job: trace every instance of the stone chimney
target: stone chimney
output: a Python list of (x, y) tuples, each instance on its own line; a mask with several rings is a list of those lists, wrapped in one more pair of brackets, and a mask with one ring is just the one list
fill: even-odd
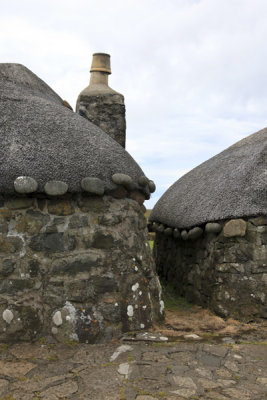
[(76, 107), (76, 112), (89, 120), (89, 121), (98, 126), (115, 140), (123, 147), (125, 148), (125, 136), (126, 126), (125, 113), (124, 96), (110, 88), (108, 85), (108, 75), (111, 74), (110, 63), (110, 55), (103, 53), (95, 53), (93, 56), (92, 64), (90, 72), (91, 76), (89, 85), (78, 96)]

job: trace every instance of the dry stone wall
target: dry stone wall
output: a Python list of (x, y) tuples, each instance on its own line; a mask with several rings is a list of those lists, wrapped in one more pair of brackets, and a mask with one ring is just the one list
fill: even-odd
[(146, 221), (144, 215), (145, 208), (136, 201), (128, 198), (114, 198), (105, 194), (103, 197), (83, 194), (67, 194), (56, 199), (42, 194), (33, 196), (1, 197), (0, 202), (0, 341), (34, 340), (41, 336), (48, 335), (61, 342), (73, 340), (88, 343), (107, 342), (121, 335), (123, 331), (146, 329), (151, 326), (152, 322), (162, 317), (162, 304), (160, 296), (160, 287), (147, 239)]
[(220, 315), (227, 317), (233, 317), (249, 321), (258, 317), (267, 318), (267, 217), (261, 216), (255, 218), (243, 219), (238, 219), (212, 223), (208, 223), (204, 226), (194, 227), (193, 229), (180, 231), (160, 224), (154, 223), (152, 227), (157, 232), (154, 248), (154, 253), (157, 271), (160, 277), (174, 286), (179, 294), (191, 301), (210, 308)]
[(99, 126), (99, 127), (116, 141), (123, 147), (125, 148), (126, 125), (125, 112), (124, 97), (118, 93), (114, 93), (102, 95), (100, 92), (100, 94), (93, 96), (80, 95), (78, 103), (78, 110), (79, 114), (83, 116), (95, 125)]

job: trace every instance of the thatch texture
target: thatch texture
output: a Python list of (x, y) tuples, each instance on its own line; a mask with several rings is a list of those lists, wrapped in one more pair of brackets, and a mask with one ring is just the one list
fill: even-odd
[(113, 173), (120, 173), (129, 174), (137, 184), (138, 179), (143, 173), (139, 166), (123, 148), (100, 129), (82, 117), (62, 105), (63, 101), (55, 92), (40, 79), (25, 67), (18, 64), (0, 64), (0, 132), (1, 136), (0, 157), (0, 193), (14, 193), (13, 181), (19, 176), (31, 176), (37, 181), (39, 186), (38, 191), (43, 191), (45, 183), (50, 180), (59, 180), (67, 183), (71, 192), (78, 192), (82, 189), (80, 184), (82, 179), (89, 176), (102, 179), (109, 190), (115, 187), (111, 179)]
[(208, 222), (230, 218), (245, 217), (260, 215), (267, 215), (267, 128), (249, 136), (233, 145), (189, 172), (173, 184), (163, 195), (156, 204), (150, 216), (150, 220), (160, 222), (172, 227), (183, 228), (188, 228)]

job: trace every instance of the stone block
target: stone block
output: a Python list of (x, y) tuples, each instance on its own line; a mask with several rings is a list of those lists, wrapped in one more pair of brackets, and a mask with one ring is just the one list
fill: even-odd
[(28, 210), (26, 214), (24, 215), (20, 215), (20, 217), (16, 219), (15, 230), (20, 233), (24, 233), (28, 235), (33, 234), (39, 233), (42, 228), (49, 222), (50, 218), (47, 214), (43, 214), (39, 211), (32, 210)]
[(87, 280), (76, 280), (72, 281), (67, 281), (64, 283), (65, 289), (66, 297), (68, 301), (80, 302), (83, 303), (88, 301), (93, 302), (97, 301), (96, 300), (96, 295), (94, 286)]
[(34, 280), (30, 279), (9, 279), (11, 278), (0, 281), (0, 293), (11, 294), (15, 296), (21, 291), (32, 289), (34, 286)]
[(42, 251), (47, 253), (51, 253), (62, 252), (65, 250), (63, 233), (44, 233), (32, 237), (30, 241), (29, 247), (34, 251), (40, 252)]
[(102, 197), (94, 196), (86, 196), (88, 197), (82, 196), (79, 201), (79, 205), (80, 209), (84, 212), (105, 212), (107, 208), (107, 204), (104, 201)]
[(5, 207), (6, 207), (13, 210), (18, 209), (23, 209), (31, 207), (34, 203), (34, 199), (32, 198), (28, 198), (24, 197), (26, 198), (17, 198), (11, 199), (5, 202)]
[(5, 259), (0, 261), (0, 275), (5, 276), (7, 276), (11, 274), (15, 269), (15, 264), (16, 266), (15, 260), (14, 260), (10, 258), (9, 259)]
[(78, 257), (74, 259), (67, 259), (55, 261), (52, 266), (52, 274), (67, 274), (74, 275), (81, 272), (90, 272), (92, 268), (99, 266), (100, 260), (101, 262), (101, 258), (99, 255), (93, 254), (88, 254), (88, 253), (82, 257)]
[(263, 225), (267, 225), (267, 216), (260, 216), (255, 218), (251, 218), (248, 220), (256, 226)]
[(144, 194), (138, 191), (132, 191), (131, 193), (130, 191), (129, 198), (130, 198), (136, 201), (141, 205), (144, 203), (145, 199), (146, 199)]
[(128, 193), (128, 192), (124, 187), (120, 186), (121, 187), (117, 187), (117, 188), (112, 190), (111, 192), (110, 190), (110, 195), (115, 198), (118, 199), (122, 199), (126, 197), (127, 197)]
[(65, 217), (62, 216), (62, 217), (57, 216), (52, 219), (51, 220), (49, 224), (45, 227), (45, 232), (47, 233), (51, 233), (64, 232), (66, 229), (66, 221)]
[(111, 234), (107, 234), (100, 232), (96, 232), (93, 238), (92, 247), (98, 248), (101, 249), (109, 249), (113, 247), (114, 243), (114, 239)]
[(22, 250), (23, 244), (23, 243), (20, 237), (16, 236), (4, 236), (0, 237), (0, 253), (9, 254), (16, 253)]
[(49, 213), (54, 215), (63, 216), (70, 215), (74, 213), (74, 209), (70, 201), (66, 200), (48, 200), (47, 204), (47, 208)]
[(232, 237), (241, 236), (241, 237), (245, 236), (247, 227), (247, 222), (242, 219), (234, 219), (229, 221), (224, 225), (223, 229), (223, 233), (224, 237)]
[(117, 214), (117, 215), (113, 213), (108, 212), (110, 213), (106, 213), (100, 216), (99, 217), (99, 224), (107, 226), (113, 226), (118, 224), (122, 222), (123, 218), (121, 214)]
[(107, 293), (116, 292), (120, 289), (119, 288), (118, 280), (114, 278), (102, 276), (94, 276), (90, 278), (90, 282), (94, 288), (95, 291), (98, 295)]
[(12, 215), (12, 213), (10, 209), (6, 208), (0, 208), (0, 219), (1, 223), (3, 220), (4, 222), (9, 221)]
[(29, 275), (33, 278), (38, 276), (40, 269), (40, 263), (36, 260), (30, 260), (28, 264), (28, 271)]

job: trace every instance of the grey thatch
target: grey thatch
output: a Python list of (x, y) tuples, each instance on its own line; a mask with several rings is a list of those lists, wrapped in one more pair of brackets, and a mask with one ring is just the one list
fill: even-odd
[(19, 176), (28, 176), (33, 178), (37, 181), (39, 186), (38, 191), (43, 191), (46, 182), (52, 180), (59, 180), (67, 183), (70, 192), (79, 192), (81, 188), (81, 180), (86, 177), (95, 177), (103, 180), (107, 189), (116, 187), (111, 178), (113, 174), (118, 173), (128, 174), (133, 180), (138, 185), (138, 178), (144, 174), (132, 157), (116, 142), (100, 129), (82, 117), (63, 106), (63, 101), (50, 87), (24, 66), (17, 64), (0, 64), (0, 132), (1, 136), (0, 159), (0, 193), (14, 193), (14, 180)]
[(188, 228), (208, 222), (230, 218), (245, 217), (261, 215), (267, 215), (267, 128), (266, 128), (238, 142), (212, 158), (192, 170), (177, 181), (166, 191), (156, 204), (151, 214), (150, 220), (162, 223), (172, 227), (183, 228)]

